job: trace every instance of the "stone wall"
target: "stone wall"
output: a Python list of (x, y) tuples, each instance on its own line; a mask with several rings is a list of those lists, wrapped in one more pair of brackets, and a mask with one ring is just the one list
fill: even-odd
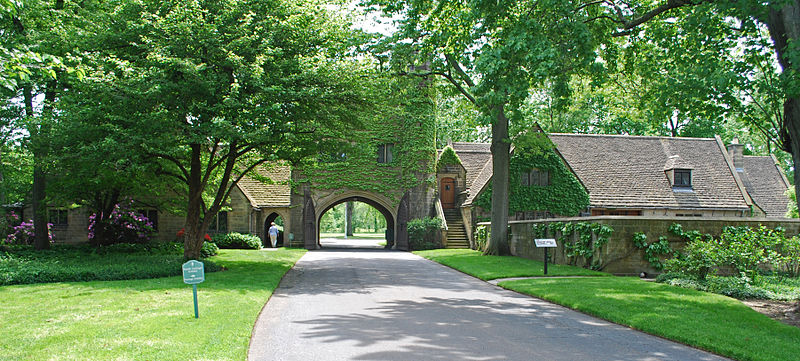
[[(615, 229), (608, 243), (601, 251), (599, 255), (604, 265), (603, 271), (623, 275), (637, 275), (642, 271), (650, 275), (660, 273), (644, 259), (644, 251), (633, 247), (633, 235), (638, 232), (645, 232), (648, 244), (663, 236), (667, 236), (672, 249), (680, 249), (685, 245), (685, 241), (669, 232), (669, 227), (674, 223), (680, 223), (685, 231), (697, 230), (702, 233), (718, 236), (724, 226), (765, 226), (769, 228), (783, 227), (789, 236), (800, 234), (800, 220), (780, 218), (742, 218), (738, 217), (720, 218), (685, 218), (630, 216), (598, 216), (594, 217), (582, 217), (509, 222), (511, 231), (510, 246), (513, 255), (542, 261), (544, 254), (543, 248), (535, 248), (531, 224), (559, 222), (582, 222), (603, 224)], [(552, 263), (568, 264), (563, 243), (559, 241), (558, 248), (550, 251)], [(557, 235), (548, 234), (546, 238), (557, 238)]]

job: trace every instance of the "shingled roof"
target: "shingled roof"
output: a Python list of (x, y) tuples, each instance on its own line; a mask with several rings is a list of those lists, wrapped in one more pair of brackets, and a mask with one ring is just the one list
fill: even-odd
[[(491, 165), (491, 158), (490, 144), (486, 143), (476, 143), (456, 142), (451, 144), (453, 149), (459, 157), (466, 172), (465, 187), (470, 190), (470, 198), (474, 197), (472, 193), (477, 193), (478, 189), (473, 189), (473, 185), (488, 162)], [(489, 178), (492, 176), (490, 172)]]
[(767, 217), (785, 217), (789, 200), (785, 193), (789, 186), (789, 183), (782, 171), (779, 169), (776, 160), (771, 156), (743, 156), (742, 170), (739, 174), (745, 187), (752, 198), (753, 202), (762, 209)]
[[(549, 138), (556, 144), (557, 148), (589, 191), (591, 206), (601, 208), (647, 208), (749, 210), (750, 199), (734, 172), (719, 139), (699, 138), (682, 138), (606, 135), (550, 134)], [(669, 168), (689, 165), (692, 170), (692, 191), (674, 192), (664, 171)]]
[(256, 169), (258, 176), (244, 176), (238, 183), (238, 187), (250, 202), (252, 206), (257, 208), (278, 207), (286, 207), (290, 206), (290, 200), (291, 188), (288, 181), (291, 175), (291, 168), (287, 165), (266, 165)]

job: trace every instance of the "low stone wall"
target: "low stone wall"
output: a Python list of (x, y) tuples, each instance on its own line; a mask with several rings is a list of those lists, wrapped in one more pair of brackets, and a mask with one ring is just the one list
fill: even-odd
[[(511, 233), (510, 244), (512, 255), (539, 260), (543, 259), (544, 253), (543, 249), (534, 247), (532, 224), (546, 224), (556, 222), (574, 222), (597, 223), (609, 226), (614, 230), (608, 242), (600, 252), (599, 256), (604, 264), (603, 271), (623, 275), (637, 275), (643, 271), (650, 275), (660, 273), (644, 259), (644, 251), (633, 246), (633, 235), (638, 232), (644, 232), (647, 236), (647, 243), (657, 241), (660, 236), (667, 236), (672, 249), (680, 249), (687, 243), (667, 230), (674, 223), (680, 223), (685, 231), (697, 230), (704, 234), (719, 235), (724, 226), (746, 226), (757, 227), (762, 225), (769, 228), (784, 227), (788, 236), (800, 235), (800, 220), (780, 218), (684, 218), (628, 216), (596, 216), (594, 217), (581, 217), (509, 222)], [(550, 249), (552, 263), (564, 264), (568, 262), (562, 241), (555, 250)], [(547, 238), (557, 238), (557, 235), (548, 234)]]

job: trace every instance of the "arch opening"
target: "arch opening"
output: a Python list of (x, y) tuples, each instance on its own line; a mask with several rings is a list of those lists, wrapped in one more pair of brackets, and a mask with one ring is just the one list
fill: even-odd
[[(360, 196), (352, 196), (340, 199), (328, 205), (320, 212), (317, 220), (318, 246), (325, 248), (391, 248), (394, 244), (395, 219), (392, 213), (380, 203), (371, 199)], [(346, 209), (352, 205), (351, 210)]]
[(275, 223), (278, 230), (277, 238), (275, 247), (281, 247), (285, 245), (284, 238), (284, 231), (285, 223), (283, 217), (276, 212), (271, 212), (265, 219), (263, 227), (263, 235), (264, 233), (263, 243), (265, 247), (272, 247), (270, 235), (269, 231), (271, 227), (272, 223)]

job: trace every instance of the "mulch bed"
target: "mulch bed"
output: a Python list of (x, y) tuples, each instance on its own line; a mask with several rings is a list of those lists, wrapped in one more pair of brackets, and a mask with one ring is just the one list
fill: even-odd
[(749, 300), (743, 300), (742, 302), (754, 310), (771, 318), (792, 326), (800, 327), (800, 301), (784, 301), (768, 300), (753, 299)]

